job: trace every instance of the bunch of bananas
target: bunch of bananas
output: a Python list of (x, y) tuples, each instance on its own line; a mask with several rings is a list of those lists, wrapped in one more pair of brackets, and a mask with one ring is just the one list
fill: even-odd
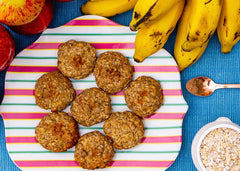
[(180, 21), (176, 38), (174, 50), (174, 55), (179, 67), (180, 71), (193, 64), (199, 59), (204, 52), (211, 37), (217, 28), (218, 37), (222, 47), (222, 53), (229, 53), (234, 45), (239, 41), (240, 37), (240, 1), (238, 0), (188, 0), (185, 7), (183, 14)]
[(151, 55), (155, 53), (163, 47), (168, 39), (169, 36), (175, 28), (184, 8), (185, 0), (171, 0), (167, 2), (167, 4), (165, 0), (138, 0), (135, 6), (133, 13), (132, 19), (130, 23), (130, 29), (134, 31), (138, 30), (135, 40), (135, 47), (134, 60), (138, 62), (142, 62), (146, 58)]
[(135, 44), (135, 50), (134, 57), (135, 61), (141, 62), (147, 57), (153, 54), (162, 48), (168, 39), (169, 36), (175, 28), (178, 21), (181, 16), (184, 6), (186, 0), (170, 0), (167, 4), (165, 0), (88, 0), (81, 8), (82, 14), (90, 14), (99, 15), (107, 17), (113, 16), (129, 10), (134, 8), (132, 19), (130, 25), (130, 29), (133, 31), (138, 31), (136, 35)]
[(174, 56), (178, 64), (180, 71), (184, 70), (187, 67), (191, 65), (197, 61), (201, 56), (205, 50), (209, 41), (209, 40), (214, 33), (217, 27), (222, 7), (222, 0), (188, 0), (185, 6), (179, 25), (175, 42), (174, 52)]
[(138, 62), (142, 62), (146, 58), (161, 49), (165, 44), (169, 36), (175, 28), (179, 19), (177, 34), (174, 47), (174, 56), (178, 64), (180, 71), (182, 71), (187, 67), (193, 64), (201, 57), (205, 50), (210, 39), (216, 30), (221, 44), (223, 53), (229, 53), (234, 45), (240, 40), (240, 0), (185, 0), (170, 0), (167, 2), (164, 0), (88, 0), (87, 3), (82, 6), (81, 9), (84, 14), (93, 14), (108, 17), (122, 13), (134, 8), (131, 22), (129, 26), (132, 31), (138, 31), (136, 35), (134, 59)]

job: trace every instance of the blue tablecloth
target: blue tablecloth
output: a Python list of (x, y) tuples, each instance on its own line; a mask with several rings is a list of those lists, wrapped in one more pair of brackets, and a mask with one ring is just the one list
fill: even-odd
[[(196, 170), (191, 159), (191, 144), (195, 134), (201, 127), (210, 122), (213, 121), (219, 117), (224, 116), (229, 118), (234, 122), (240, 125), (240, 89), (225, 89), (217, 90), (212, 96), (206, 97), (200, 97), (194, 96), (187, 92), (185, 86), (187, 81), (192, 78), (198, 76), (208, 76), (218, 83), (240, 83), (240, 42), (235, 46), (230, 54), (221, 54), (221, 47), (216, 34), (214, 34), (205, 52), (198, 62), (181, 73), (183, 94), (185, 99), (189, 105), (189, 109), (183, 121), (183, 141), (181, 150), (179, 156), (173, 164), (167, 171), (189, 171)], [(52, 28), (62, 25), (74, 18), (82, 15), (80, 11), (81, 5), (87, 1), (85, 0), (76, 0), (66, 3), (54, 2), (54, 17), (49, 27)], [(17, 168), (11, 160), (6, 149), (4, 128), (4, 124), (0, 116), (0, 171), (17, 171), (21, 170)], [(40, 35), (28, 36), (23, 36), (10, 32), (13, 34), (16, 44), (16, 54), (34, 42)], [(129, 11), (109, 19), (123, 25), (128, 25), (132, 16), (132, 11)], [(169, 39), (164, 48), (173, 55), (174, 43), (176, 35), (176, 28), (169, 38)], [(5, 71), (0, 72), (0, 103), (3, 98)]]

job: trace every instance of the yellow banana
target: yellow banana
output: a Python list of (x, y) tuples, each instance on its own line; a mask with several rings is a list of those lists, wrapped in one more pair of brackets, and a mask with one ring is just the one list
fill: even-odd
[(174, 51), (174, 56), (178, 65), (180, 71), (182, 71), (189, 66), (196, 62), (201, 56), (204, 52), (207, 46), (209, 40), (208, 40), (200, 46), (190, 51), (185, 51), (182, 47), (183, 43), (187, 40), (188, 33), (187, 30), (189, 18), (191, 14), (191, 6), (192, 0), (188, 0), (186, 5), (185, 6), (182, 16), (178, 25), (178, 28), (175, 42)]
[(188, 24), (187, 30), (188, 30), (187, 40), (183, 43), (182, 48), (188, 51), (192, 50), (200, 46), (209, 40), (214, 33), (217, 27), (220, 16), (222, 5), (222, 0), (192, 0), (191, 3), (191, 10), (189, 18), (189, 21), (184, 24)]
[(221, 48), (222, 53), (229, 53), (234, 45), (240, 40), (240, 1), (238, 0), (223, 0), (223, 6), (219, 22), (217, 29), (218, 37), (222, 47)]
[(81, 10), (83, 14), (100, 15), (98, 16), (110, 17), (118, 14), (123, 13), (129, 10), (133, 9), (137, 1), (138, 0), (88, 0), (86, 3), (81, 6)]
[(181, 0), (163, 17), (151, 25), (147, 26), (143, 28), (138, 31), (135, 40), (135, 47), (134, 60), (138, 62), (142, 62), (145, 58), (153, 54), (162, 48), (168, 39), (169, 35), (171, 34), (175, 27), (182, 13), (184, 7), (185, 1), (186, 0)]
[(180, 1), (183, 1), (181, 0), (168, 0), (166, 3), (166, 0), (138, 0), (138, 1), (135, 6), (134, 9), (131, 22), (130, 23), (130, 29), (133, 31), (139, 30), (139, 29), (144, 27), (152, 22), (157, 18), (162, 16), (167, 12)]

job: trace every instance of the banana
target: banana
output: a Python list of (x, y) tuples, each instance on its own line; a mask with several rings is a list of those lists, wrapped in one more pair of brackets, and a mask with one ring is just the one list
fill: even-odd
[(185, 51), (182, 47), (183, 43), (187, 40), (188, 33), (187, 30), (189, 18), (191, 14), (191, 4), (193, 0), (188, 0), (186, 5), (185, 6), (182, 16), (178, 25), (177, 33), (174, 48), (174, 55), (175, 59), (178, 64), (179, 70), (182, 71), (186, 68), (194, 63), (201, 57), (205, 50), (209, 41), (210, 40), (208, 40), (200, 46), (190, 51)]
[(238, 0), (223, 0), (223, 6), (219, 22), (217, 29), (218, 37), (222, 47), (221, 48), (222, 53), (229, 53), (234, 45), (240, 40), (240, 1)]
[(138, 0), (88, 0), (86, 3), (81, 6), (81, 10), (83, 14), (87, 14), (96, 15), (107, 17), (115, 16), (115, 15), (123, 13), (129, 10), (133, 9), (137, 1)]
[(182, 13), (184, 7), (185, 1), (186, 0), (181, 0), (163, 17), (154, 23), (139, 30), (136, 35), (135, 42), (135, 47), (134, 60), (138, 62), (142, 62), (145, 58), (153, 54), (162, 48), (168, 39), (169, 35), (171, 34), (175, 27)]
[(186, 51), (190, 51), (202, 45), (208, 41), (214, 33), (217, 27), (220, 16), (222, 5), (222, 0), (191, 0), (191, 10), (188, 22), (184, 24), (188, 25), (187, 29), (188, 31), (187, 40), (183, 43), (182, 48)]
[(164, 0), (138, 0), (138, 1), (135, 6), (134, 9), (131, 22), (130, 23), (130, 29), (133, 31), (139, 30), (141, 28), (145, 27), (145, 26), (150, 24), (156, 20), (156, 18), (161, 17), (180, 1), (182, 0), (168, 0), (167, 2)]

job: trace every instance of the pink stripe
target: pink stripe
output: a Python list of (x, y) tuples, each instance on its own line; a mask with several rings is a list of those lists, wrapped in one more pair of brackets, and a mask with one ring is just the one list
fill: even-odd
[[(18, 161), (13, 161), (20, 167), (77, 167), (79, 166), (77, 162), (73, 160), (54, 160), (29, 161), (21, 161), (16, 160)], [(168, 167), (174, 162), (172, 161), (132, 161), (123, 160), (119, 161), (112, 161), (109, 166), (112, 167)]]
[(183, 119), (185, 114), (183, 113), (155, 113), (147, 117), (147, 119)]
[[(2, 113), (3, 120), (4, 119), (40, 119), (49, 113)], [(147, 119), (183, 119), (185, 114), (183, 113), (155, 113), (147, 117)]]
[(116, 161), (112, 162), (109, 166), (114, 167), (168, 167), (174, 162), (172, 161)]
[(58, 167), (56, 166), (61, 167), (74, 167), (79, 166), (77, 162), (76, 161), (72, 161), (56, 160), (52, 161), (54, 160), (45, 161), (41, 160), (42, 161), (13, 161), (20, 167)]
[(177, 66), (134, 66), (134, 72), (178, 72), (179, 70)]
[(76, 94), (78, 95), (84, 91), (82, 90), (76, 90)]
[[(40, 66), (11, 66), (8, 68), (8, 72), (50, 72), (58, 69), (57, 68), (56, 66), (46, 66), (48, 67)], [(155, 67), (151, 66), (140, 66), (142, 67), (137, 66), (133, 66), (134, 72), (177, 72), (178, 70), (177, 66), (159, 66)]]
[(41, 67), (37, 66), (39, 67), (31, 66), (11, 66), (8, 68), (8, 72), (31, 72), (29, 73), (34, 72), (49, 72), (57, 70), (57, 67), (53, 66), (55, 67), (49, 67), (51, 66), (45, 67)]
[(124, 96), (124, 92), (126, 91), (123, 90), (119, 92), (118, 92), (112, 95), (123, 96)]
[(36, 137), (6, 137), (6, 143), (37, 143)]
[(141, 142), (144, 143), (171, 143), (182, 142), (182, 136), (170, 136), (168, 137), (144, 137)]
[(34, 95), (34, 91), (36, 90), (33, 89), (5, 89), (4, 94), (7, 95)]
[(65, 24), (66, 25), (77, 25), (77, 26), (79, 25), (82, 26), (80, 25), (85, 26), (99, 26), (97, 25), (104, 26), (115, 26), (120, 25), (116, 23), (106, 19), (107, 20), (73, 20)]
[[(133, 49), (135, 48), (135, 44), (133, 43), (127, 43), (123, 42), (125, 43), (117, 42), (119, 43), (91, 43), (91, 45), (97, 49)], [(33, 44), (27, 47), (27, 49), (58, 49), (61, 44), (62, 43), (33, 43)]]
[[(4, 94), (7, 95), (34, 95), (34, 90), (32, 89), (5, 89), (5, 90)], [(164, 90), (162, 91), (163, 95), (169, 96), (173, 96), (182, 95), (182, 91), (178, 89), (174, 89), (176, 90)], [(124, 96), (124, 90), (121, 91), (117, 93), (113, 94), (114, 95)], [(16, 71), (17, 69), (17, 67), (11, 66), (9, 67), (11, 71)], [(76, 93), (79, 94), (84, 90), (76, 90)], [(55, 67), (50, 67), (49, 71), (50, 70), (54, 68)], [(28, 71), (27, 69), (26, 73)], [(34, 68), (36, 68), (35, 66)], [(42, 72), (44, 72), (43, 70)]]
[(162, 91), (163, 95), (170, 96), (182, 95), (182, 90), (180, 89), (174, 89), (170, 90), (164, 90)]
[[(169, 137), (145, 137), (142, 139), (142, 143), (173, 143), (180, 142), (182, 141), (182, 137), (180, 136), (171, 136)], [(35, 137), (6, 137), (6, 143), (37, 143), (37, 141)]]
[(2, 113), (3, 120), (4, 119), (40, 119), (49, 113)]

